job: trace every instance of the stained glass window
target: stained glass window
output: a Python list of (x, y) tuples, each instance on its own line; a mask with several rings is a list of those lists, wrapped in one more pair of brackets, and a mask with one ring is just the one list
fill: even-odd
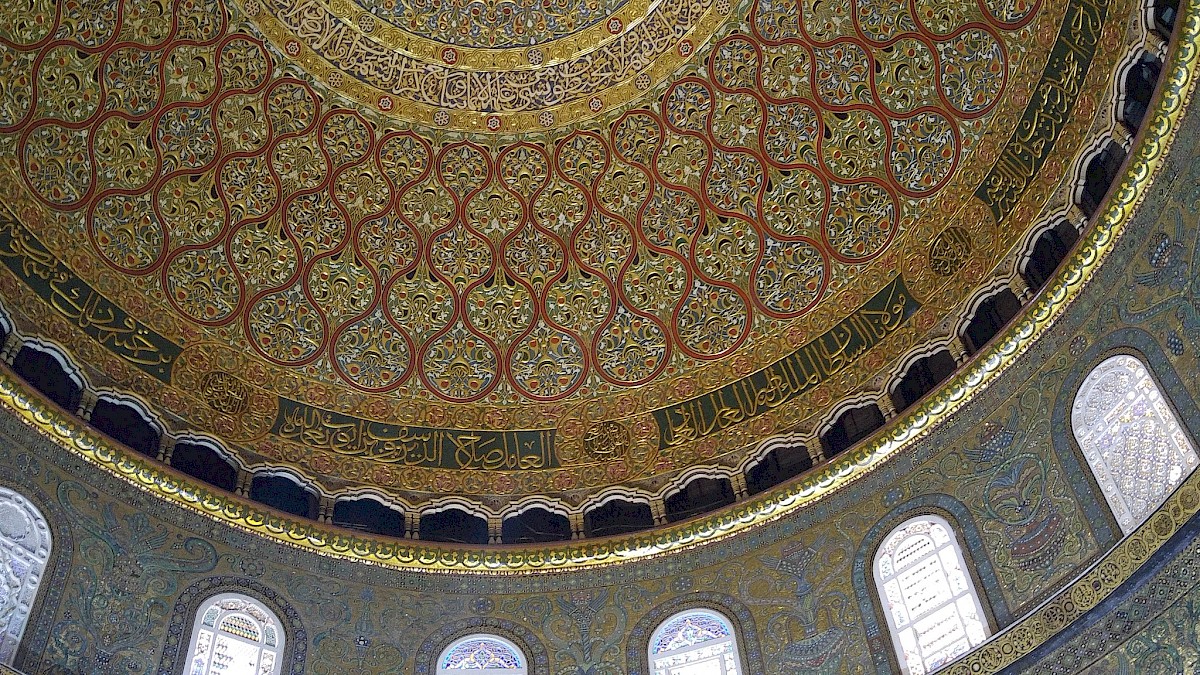
[(984, 641), (990, 633), (977, 591), (969, 574), (955, 532), (944, 519), (933, 515), (924, 515), (906, 521), (886, 537), (875, 558), (874, 575), (902, 672), (911, 675), (920, 675), (934, 671)]
[(439, 657), (437, 671), (438, 675), (463, 671), (478, 675), (523, 675), (527, 674), (526, 661), (520, 649), (510, 642), (496, 636), (488, 635), (472, 635), (460, 639), (450, 644)]
[(1072, 425), (1076, 439), (1122, 531), (1127, 534), (1135, 530), (1198, 465), (1197, 451), (1143, 363), (1131, 355), (1118, 355), (1104, 361), (1091, 371), (1079, 389), (1072, 407)]
[(269, 610), (253, 599), (234, 593), (215, 595), (204, 603), (197, 613), (187, 660), (187, 675), (277, 675), (280, 671), (280, 653), (283, 648), (283, 636), (277, 617)]
[(713, 611), (702, 609), (694, 609), (679, 613), (667, 619), (654, 631), (649, 646), (649, 661), (653, 675), (741, 675), (740, 663), (735, 632), (727, 619)]
[(37, 508), (21, 495), (5, 488), (0, 488), (0, 576), (0, 663), (11, 666), (25, 628), (51, 549), (51, 535), (46, 521)]

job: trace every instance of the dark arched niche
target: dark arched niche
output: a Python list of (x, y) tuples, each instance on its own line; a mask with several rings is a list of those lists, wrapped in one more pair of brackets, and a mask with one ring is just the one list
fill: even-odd
[(82, 398), (82, 385), (77, 378), (72, 376), (64, 364), (65, 357), (57, 356), (46, 350), (25, 344), (14, 357), (12, 368), (13, 372), (68, 413), (73, 415), (77, 413)]
[(131, 403), (102, 397), (96, 403), (89, 418), (91, 425), (108, 436), (145, 456), (153, 458), (158, 457), (161, 433), (148, 418), (148, 413)]
[(820, 440), (825, 457), (829, 459), (838, 456), (858, 442), (868, 437), (876, 430), (883, 427), (886, 421), (882, 412), (876, 403), (870, 402), (858, 406), (843, 410), (828, 429), (820, 435)]
[(530, 544), (569, 540), (571, 536), (571, 527), (569, 519), (565, 516), (541, 507), (531, 507), (518, 514), (505, 518), (502, 523), (502, 543), (511, 544)]
[(646, 503), (617, 498), (613, 498), (600, 505), (587, 510), (584, 515), (584, 526), (588, 537), (611, 536), (630, 533), (652, 528), (654, 524), (651, 506)]
[(980, 302), (962, 334), (968, 353), (975, 354), (996, 336), (1020, 311), (1021, 303), (1009, 288), (1004, 288)]
[(318, 514), (318, 497), (316, 493), (303, 486), (291, 477), (283, 475), (257, 475), (252, 479), (249, 495), (251, 499), (262, 504), (289, 514), (310, 519), (316, 519)]
[(332, 513), (332, 523), (337, 526), (369, 533), (400, 538), (405, 535), (405, 518), (402, 512), (370, 497), (364, 497), (339, 499), (334, 505)]
[(171, 466), (190, 476), (232, 493), (236, 489), (237, 479), (237, 467), (214, 448), (205, 443), (181, 440), (174, 445), (170, 461)]
[(812, 460), (808, 448), (799, 443), (783, 443), (774, 447), (759, 460), (747, 468), (746, 473), (747, 490), (749, 494), (757, 494), (797, 476), (812, 467)]
[(727, 478), (718, 478), (698, 477), (691, 480), (681, 489), (671, 494), (664, 499), (666, 518), (668, 522), (678, 522), (689, 518), (733, 503), (736, 499), (731, 481)]
[(482, 545), (488, 543), (489, 535), (488, 524), (485, 518), (472, 514), (459, 507), (451, 507), (436, 511), (422, 514), (419, 523), (418, 538), (424, 541)]

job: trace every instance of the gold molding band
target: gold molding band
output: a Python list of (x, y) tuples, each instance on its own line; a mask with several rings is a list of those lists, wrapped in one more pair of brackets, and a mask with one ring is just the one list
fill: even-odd
[(231, 495), (217, 492), (168, 467), (136, 455), (43, 400), (8, 371), (0, 372), (0, 404), (53, 442), (93, 464), (171, 502), (242, 530), (322, 555), (395, 568), (433, 572), (493, 575), (544, 573), (600, 567), (653, 558), (724, 539), (770, 523), (827, 496), (876, 469), (914, 440), (924, 435), (985, 389), (1065, 313), (1110, 253), (1147, 191), (1177, 130), (1194, 83), (1200, 52), (1200, 8), (1194, 0), (1179, 17), (1176, 44), (1156, 107), (1128, 169), (1088, 237), (1039, 298), (993, 344), (935, 394), (866, 445), (802, 479), (716, 513), (664, 529), (610, 539), (574, 541), (537, 548), (500, 546), (476, 551), (418, 542), (361, 536), (310, 521), (301, 521)]

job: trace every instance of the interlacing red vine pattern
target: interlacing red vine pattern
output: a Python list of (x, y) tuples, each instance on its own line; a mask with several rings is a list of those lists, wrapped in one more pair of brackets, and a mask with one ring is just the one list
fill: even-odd
[(156, 279), (162, 301), (195, 325), (236, 328), (264, 359), (286, 366), (329, 371), (356, 389), (384, 392), (408, 385), (452, 402), (550, 400), (646, 383), (685, 364), (724, 358), (742, 348), (755, 330), (768, 331), (811, 310), (843, 276), (885, 252), (906, 219), (916, 218), (953, 175), (980, 124), (1005, 91), (1010, 65), (1004, 36), (1032, 19), (1038, 4), (1021, 0), (801, 2), (757, 0), (739, 30), (698, 51), (692, 68), (642, 105), (577, 129), (528, 140), (458, 137), (392, 127), (376, 114), (344, 106), (290, 66), (219, 0), (22, 1), (29, 7), (0, 13), (0, 135), (12, 134), (27, 186), (48, 208), (80, 214), (81, 232), (101, 261), (127, 275)]

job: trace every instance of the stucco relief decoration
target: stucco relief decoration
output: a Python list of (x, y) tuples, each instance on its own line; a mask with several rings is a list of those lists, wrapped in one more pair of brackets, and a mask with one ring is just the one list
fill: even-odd
[[(1066, 2), (728, 2), (724, 0), (492, 0), (476, 3), (177, 0), (157, 12), (126, 0), (91, 9), (31, 0), (0, 9), (0, 156), (0, 184), (15, 195), (0, 221), (0, 273), (18, 278), (32, 322), (49, 325), (110, 380), (164, 406), (187, 430), (216, 435), (251, 465), (292, 465), (309, 477), (361, 483), (418, 500), (435, 493), (516, 496), (537, 492), (579, 493), (680, 472), (815, 416), (899, 357), (1018, 241), (1027, 221), (1001, 228), (1021, 199), (1043, 200), (1059, 179), (1038, 174), (1055, 143), (1078, 144), (1086, 123), (1029, 127), (1036, 152), (1001, 170), (996, 163), (1027, 106), (1067, 105), (1084, 95), (1089, 61), (1100, 54), (1107, 2), (1094, 11)], [(1051, 104), (1030, 94), (1042, 80), (1062, 90)], [(1073, 45), (1072, 65), (1055, 62), (1059, 43)]]
[[(775, 434), (807, 434), (832, 407), (926, 346), (979, 283), (993, 283), (1040, 210), (1061, 207), (1063, 169), (1100, 117), (1136, 3), (1119, 0), (698, 2), (698, 18), (644, 49), (648, 66), (574, 99), (501, 110), (502, 89), (430, 107), (386, 88), (372, 59), (412, 59), (447, 76), (422, 85), (442, 96), (451, 80), (491, 83), (510, 71), (529, 78), (613, 46), (674, 8), (670, 3), (510, 0), (424, 6), (418, 0), (226, 1), (21, 0), (0, 8), (0, 303), (22, 333), (39, 330), (64, 348), (92, 386), (138, 394), (171, 429), (219, 439), (242, 466), (292, 465), (304, 480), (350, 494), (364, 488), (415, 502), (434, 493), (486, 497), (489, 507), (554, 491), (572, 508), (598, 491), (663, 485), (699, 464), (741, 465), (745, 447)], [(1197, 418), (1184, 342), (1196, 337), (1176, 240), (1157, 242), (1130, 212), (1143, 196), (1186, 210), (1195, 180), (1179, 168), (1199, 137), (1193, 115), (1168, 156), (1200, 30), (1193, 2), (1174, 43), (1162, 105), (1144, 128), (1131, 171), (1067, 268), (1014, 329), (887, 433), (917, 442), (872, 445), (804, 478), (706, 517), (624, 537), (474, 550), (365, 535), (223, 497), (108, 442), (7, 374), (0, 374), (5, 422), (0, 458), (55, 522), (55, 560), (26, 639), (31, 670), (182, 671), (192, 620), (216, 590), (244, 590), (278, 613), (279, 666), (291, 673), (436, 672), (441, 656), (481, 634), (507, 635), (532, 673), (646, 674), (657, 631), (682, 612), (718, 611), (729, 623), (684, 626), (669, 658), (701, 647), (732, 673), (891, 672), (887, 627), (871, 578), (873, 557), (904, 519), (943, 514), (967, 556), (938, 558), (986, 598), (965, 615), (1000, 632), (947, 670), (984, 673), (1015, 661), (1096, 606), (1128, 623), (1155, 617), (1157, 635), (1194, 629), (1196, 611), (1161, 613), (1170, 593), (1137, 580), (1149, 602), (1107, 602), (1149, 559), (1178, 594), (1195, 570), (1159, 565), (1196, 509), (1200, 474), (1185, 479), (1148, 526), (1120, 540), (1061, 429), (1083, 371), (1121, 345), (1139, 350), (1163, 389), (1128, 406), (1117, 396), (1113, 435), (1160, 440), (1149, 421)], [(898, 131), (938, 114), (954, 140), (943, 177), (921, 188), (901, 147), (923, 158), (949, 147), (933, 132), (918, 145)], [(946, 92), (956, 62), (1001, 63), (1001, 80), (973, 113)], [(1180, 659), (1137, 640), (1104, 666), (1176, 670)], [(1156, 324), (1121, 325), (1130, 294), (1158, 300)], [(321, 41), (307, 38), (291, 11), (328, 11)], [(788, 106), (814, 121), (808, 130), (777, 116)], [(920, 102), (902, 109), (892, 97), (908, 86)], [(789, 281), (819, 267), (817, 290)], [(21, 531), (9, 522), (0, 499), (0, 536)], [(1195, 568), (1195, 546), (1171, 554)], [(474, 29), (442, 23), (479, 15)], [(939, 663), (958, 649), (928, 651)], [(352, 49), (388, 50), (362, 59)]]

